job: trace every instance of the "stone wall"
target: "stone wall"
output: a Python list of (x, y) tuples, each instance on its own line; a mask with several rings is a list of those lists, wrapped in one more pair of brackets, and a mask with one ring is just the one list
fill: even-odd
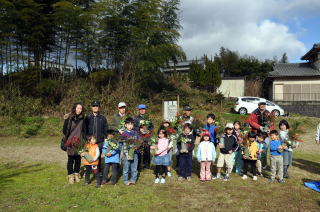
[(294, 101), (290, 102), (286, 101), (276, 101), (275, 103), (277, 104), (285, 110), (285, 113), (289, 112), (290, 113), (288, 114), (293, 113), (314, 117), (320, 117), (320, 102), (318, 101), (298, 101), (300, 102)]

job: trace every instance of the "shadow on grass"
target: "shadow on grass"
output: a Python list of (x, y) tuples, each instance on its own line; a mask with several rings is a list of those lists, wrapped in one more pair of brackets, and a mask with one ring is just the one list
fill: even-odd
[(320, 163), (317, 163), (312, 161), (301, 159), (293, 159), (293, 166), (297, 167), (308, 172), (315, 174), (320, 174)]
[(0, 167), (0, 179), (1, 179), (0, 183), (0, 187), (3, 189), (9, 186), (10, 185), (14, 184), (14, 180), (13, 178), (30, 173), (36, 173), (40, 171), (42, 171), (46, 169), (46, 167), (41, 164), (25, 165), (24, 166), (20, 164), (12, 163), (9, 163), (5, 164), (1, 164)]

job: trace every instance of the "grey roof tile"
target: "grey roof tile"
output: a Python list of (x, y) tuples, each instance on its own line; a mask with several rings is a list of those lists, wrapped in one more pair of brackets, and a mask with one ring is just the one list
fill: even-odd
[(273, 70), (272, 72), (269, 72), (269, 77), (274, 77), (293, 76), (320, 76), (320, 71), (312, 67), (313, 66), (309, 63), (280, 63), (274, 65)]

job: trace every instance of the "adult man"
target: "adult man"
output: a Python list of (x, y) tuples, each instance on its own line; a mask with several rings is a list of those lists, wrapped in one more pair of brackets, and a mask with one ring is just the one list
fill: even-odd
[(136, 130), (141, 133), (140, 127), (144, 127), (143, 131), (149, 131), (149, 133), (145, 133), (144, 138), (145, 143), (144, 143), (143, 147), (143, 151), (141, 155), (139, 157), (139, 168), (141, 163), (143, 163), (143, 168), (145, 168), (150, 169), (151, 155), (150, 150), (150, 146), (147, 142), (149, 138), (145, 135), (151, 135), (153, 130), (154, 130), (154, 126), (151, 120), (149, 120), (146, 116), (146, 114), (147, 106), (143, 104), (138, 105), (139, 115), (135, 117), (135, 130)]
[[(268, 115), (269, 117), (270, 113), (267, 109), (266, 111), (266, 102), (259, 102), (258, 107), (257, 109), (252, 112), (249, 118), (249, 123), (252, 128), (252, 131), (256, 133), (259, 132), (265, 132), (269, 133), (270, 131), (274, 130), (274, 125), (268, 119)], [(267, 125), (269, 125), (269, 129), (268, 130)]]
[(85, 119), (86, 126), (87, 132), (87, 136), (95, 136), (96, 138), (96, 143), (98, 144), (100, 152), (99, 163), (99, 169), (101, 172), (101, 155), (104, 139), (107, 133), (108, 128), (107, 119), (101, 114), (100, 113), (100, 102), (96, 100), (91, 103), (92, 114), (87, 115)]
[(183, 115), (180, 117), (183, 122), (182, 124), (185, 125), (183, 124), (190, 123), (192, 126), (194, 119), (191, 115), (192, 108), (188, 105), (185, 105), (183, 111)]
[(119, 125), (120, 125), (121, 122), (126, 115), (126, 106), (125, 102), (120, 102), (118, 105), (118, 113), (116, 113), (116, 114), (112, 116), (110, 124), (110, 129), (114, 130), (115, 131), (119, 131), (120, 135), (121, 134), (123, 133), (123, 129), (121, 129)]

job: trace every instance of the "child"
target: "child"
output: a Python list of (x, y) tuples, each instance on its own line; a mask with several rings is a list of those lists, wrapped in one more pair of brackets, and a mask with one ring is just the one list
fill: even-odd
[(281, 140), (279, 140), (279, 135), (277, 131), (276, 130), (272, 130), (270, 133), (271, 140), (270, 142), (270, 146), (271, 166), (271, 177), (269, 180), (269, 182), (274, 182), (277, 171), (278, 173), (278, 181), (279, 183), (283, 183), (284, 182), (283, 177), (283, 156), (282, 151), (287, 147), (283, 147), (282, 144)]
[(172, 176), (172, 173), (171, 173), (173, 161), (172, 162), (173, 149), (174, 143), (176, 143), (178, 133), (177, 132), (175, 129), (170, 127), (171, 123), (169, 121), (164, 121), (160, 127), (160, 129), (165, 129), (168, 135), (169, 143), (168, 148), (168, 152), (169, 164), (167, 168), (167, 176), (170, 177)]
[[(165, 182), (165, 178), (167, 174), (167, 167), (169, 164), (169, 159), (167, 153), (168, 149), (169, 141), (167, 137), (167, 133), (164, 129), (160, 129), (158, 133), (158, 142), (156, 146), (151, 146), (151, 149), (155, 149), (156, 150), (154, 158), (154, 164), (156, 165), (155, 170), (156, 179), (155, 179), (154, 183), (159, 183), (164, 184)], [(160, 179), (161, 176), (161, 181)]]
[(210, 141), (210, 134), (208, 130), (205, 130), (202, 134), (201, 142), (198, 147), (197, 154), (197, 158), (200, 163), (201, 170), (200, 171), (200, 180), (203, 181), (209, 181), (212, 179), (211, 174), (211, 164), (216, 158), (216, 153), (214, 144), (211, 142)]
[[(125, 185), (135, 185), (137, 179), (138, 173), (138, 169), (137, 171), (138, 165), (138, 153), (136, 145), (134, 144), (138, 141), (139, 137), (137, 131), (133, 130), (134, 126), (134, 120), (130, 117), (128, 117), (125, 121), (125, 130), (123, 134), (121, 136), (124, 141), (123, 152), (123, 181)], [(130, 182), (128, 181), (129, 174), (130, 172), (131, 176)], [(134, 143), (130, 145), (129, 141), (133, 141)]]
[(204, 129), (209, 131), (210, 135), (210, 140), (215, 146), (215, 148), (217, 144), (216, 141), (216, 133), (218, 129), (218, 128), (215, 124), (215, 115), (211, 113), (207, 115), (207, 123), (204, 127)]
[[(237, 151), (233, 152), (232, 156), (231, 169), (231, 173), (233, 168), (235, 161), (236, 163), (236, 174), (241, 175), (241, 171), (243, 164), (242, 156), (240, 148), (238, 148)], [(237, 142), (239, 146), (242, 144), (243, 140), (243, 136), (244, 136), (242, 132), (241, 131), (241, 124), (239, 121), (235, 121), (234, 124), (233, 135), (237, 138)]]
[(118, 141), (114, 139), (114, 133), (116, 133), (112, 130), (108, 130), (107, 133), (107, 139), (105, 139), (102, 151), (102, 154), (105, 155), (105, 165), (103, 173), (103, 177), (102, 184), (106, 184), (110, 167), (112, 167), (111, 185), (115, 185), (117, 182), (119, 169), (120, 157), (120, 150), (121, 148)]
[(246, 150), (247, 148), (247, 151), (242, 151), (243, 155), (243, 159), (244, 167), (242, 179), (247, 179), (247, 176), (248, 166), (250, 163), (251, 167), (253, 176), (253, 180), (256, 181), (257, 179), (257, 173), (256, 164), (257, 158), (258, 146), (256, 142), (256, 135), (255, 133), (251, 131), (248, 135), (248, 141), (245, 141), (243, 145)]
[(220, 148), (220, 152), (217, 163), (217, 175), (212, 179), (221, 179), (221, 170), (225, 163), (226, 164), (227, 170), (226, 174), (224, 178), (224, 181), (228, 181), (230, 178), (231, 169), (231, 165), (232, 153), (236, 151), (237, 151), (238, 146), (236, 137), (232, 134), (233, 132), (233, 127), (234, 127), (232, 123), (228, 123), (225, 128), (225, 134), (220, 138), (218, 143)]
[(264, 132), (261, 132), (257, 133), (257, 143), (259, 151), (258, 152), (258, 157), (256, 165), (257, 167), (257, 174), (261, 176), (264, 175), (265, 175), (265, 173), (267, 165), (267, 155), (268, 145), (265, 140), (267, 138), (267, 134)]
[(187, 179), (189, 181), (191, 180), (192, 166), (192, 152), (194, 148), (195, 137), (193, 136), (191, 124), (190, 123), (186, 123), (183, 127), (183, 132), (179, 137), (177, 143), (177, 148), (179, 152), (179, 161), (180, 159), (179, 166), (179, 180)]
[(279, 124), (280, 134), (280, 140), (281, 140), (283, 144), (285, 144), (288, 148), (283, 150), (283, 177), (285, 178), (289, 178), (288, 171), (290, 165), (292, 165), (293, 151), (293, 149), (297, 147), (298, 143), (294, 141), (290, 141), (293, 142), (289, 145), (288, 141), (290, 140), (289, 136), (288, 135), (290, 128), (289, 123), (285, 120), (281, 120)]
[[(98, 189), (101, 185), (101, 182), (99, 170), (98, 168), (100, 152), (98, 145), (96, 143), (96, 139), (94, 136), (90, 136), (88, 139), (88, 143), (86, 144), (85, 145), (86, 152), (82, 152), (81, 155), (82, 156), (84, 160), (83, 163), (85, 166), (86, 171), (85, 172), (85, 185), (91, 184), (90, 183), (90, 173), (93, 171), (96, 181), (96, 186)], [(85, 156), (86, 156), (87, 153), (90, 157), (90, 161), (87, 160)]]

